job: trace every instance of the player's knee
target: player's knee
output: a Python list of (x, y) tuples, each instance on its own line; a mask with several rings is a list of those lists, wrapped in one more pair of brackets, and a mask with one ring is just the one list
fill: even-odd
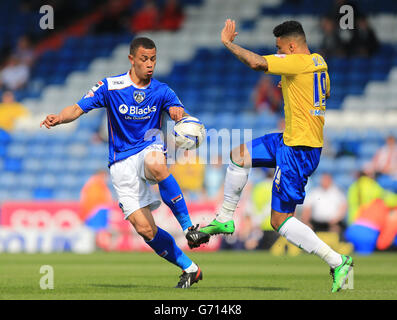
[(164, 164), (149, 164), (151, 165), (146, 165), (147, 171), (149, 171), (149, 173), (150, 177), (158, 182), (162, 181), (163, 180), (168, 177), (169, 173), (167, 166)]

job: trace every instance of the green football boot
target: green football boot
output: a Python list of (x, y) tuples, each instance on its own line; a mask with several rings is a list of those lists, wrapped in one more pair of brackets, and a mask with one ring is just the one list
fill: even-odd
[(218, 222), (215, 218), (210, 224), (200, 229), (201, 232), (206, 233), (210, 235), (214, 235), (223, 234), (230, 235), (234, 233), (235, 229), (234, 221), (230, 220), (224, 223)]
[(349, 273), (353, 266), (353, 261), (352, 257), (348, 256), (342, 255), (342, 264), (337, 267), (333, 269), (331, 267), (330, 273), (333, 279), (333, 282), (331, 291), (332, 293), (337, 292), (342, 288), (345, 283)]

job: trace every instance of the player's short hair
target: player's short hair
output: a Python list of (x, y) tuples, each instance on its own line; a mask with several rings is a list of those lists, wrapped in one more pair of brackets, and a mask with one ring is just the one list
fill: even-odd
[(139, 47), (143, 47), (145, 49), (151, 49), (155, 48), (156, 50), (156, 46), (154, 42), (154, 41), (146, 37), (139, 37), (133, 39), (130, 44), (130, 54), (134, 55), (138, 49)]
[(273, 33), (276, 38), (281, 37), (287, 37), (291, 36), (296, 37), (301, 37), (305, 40), (306, 40), (305, 33), (301, 24), (297, 21), (286, 21), (281, 24), (278, 25), (273, 29)]

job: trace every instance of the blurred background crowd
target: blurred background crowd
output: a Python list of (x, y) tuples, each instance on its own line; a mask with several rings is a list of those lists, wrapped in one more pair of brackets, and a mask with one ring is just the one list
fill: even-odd
[[(252, 129), (253, 138), (266, 133), (283, 130), (283, 103), (278, 77), (260, 74), (250, 71), (220, 46), (219, 33), (226, 17), (236, 18), (239, 35), (236, 41), (258, 53), (270, 54), (276, 51), (271, 28), (284, 20), (295, 19), (302, 22), (311, 50), (322, 54), (328, 63), (331, 80), (331, 97), (327, 103), (325, 143), (319, 168), (309, 181), (305, 203), (298, 210), (298, 216), (317, 231), (337, 234), (340, 240), (352, 243), (356, 251), (364, 253), (395, 248), (397, 231), (397, 87), (397, 3), (391, 0), (368, 1), (330, 0), (319, 2), (305, 0), (255, 0), (243, 1), (189, 0), (95, 0), (79, 1), (53, 0), (43, 1), (14, 0), (0, 2), (0, 204), (10, 201), (82, 201), (82, 220), (90, 216), (98, 205), (116, 201), (106, 173), (107, 138), (105, 113), (95, 110), (76, 123), (49, 133), (39, 129), (39, 123), (46, 113), (56, 113), (66, 105), (75, 103), (96, 82), (106, 76), (119, 74), (128, 70), (128, 44), (134, 36), (144, 34), (153, 38), (158, 46), (158, 68), (155, 76), (174, 89), (191, 114), (200, 118), (208, 129)], [(238, 233), (222, 240), (222, 248), (237, 249), (269, 249), (277, 239), (269, 224), (271, 191), (273, 171), (269, 169), (253, 169), (242, 201)], [(187, 200), (192, 203), (212, 202), (219, 205), (223, 197), (223, 181), (227, 164), (221, 160), (222, 152), (202, 160), (193, 152), (185, 155), (196, 158), (193, 164), (172, 164), (171, 171), (181, 186)], [(39, 22), (43, 15), (40, 11), (42, 5), (50, 5), (54, 10), (54, 29), (41, 29)], [(354, 29), (341, 29), (339, 20), (345, 15), (338, 10), (344, 5), (352, 6), (354, 14)]]

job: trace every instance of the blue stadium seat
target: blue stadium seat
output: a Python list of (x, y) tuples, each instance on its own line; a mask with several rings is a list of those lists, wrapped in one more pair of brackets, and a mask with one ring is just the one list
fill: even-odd
[(33, 198), (36, 200), (45, 200), (52, 199), (53, 197), (53, 189), (45, 188), (35, 188), (33, 192)]
[(224, 112), (216, 115), (216, 125), (215, 125), (217, 129), (228, 128), (226, 129), (233, 128), (235, 121), (238, 121), (235, 114), (233, 113), (228, 112)]
[(379, 150), (380, 146), (378, 143), (374, 143), (366, 142), (365, 143), (361, 143), (359, 148), (358, 151), (358, 156), (360, 157), (369, 158), (375, 155), (375, 153)]
[(361, 169), (358, 166), (358, 165), (357, 161), (355, 157), (344, 156), (335, 160), (335, 164), (338, 171), (338, 172), (343, 173), (347, 173), (356, 172)]
[(6, 131), (2, 129), (0, 129), (0, 145), (4, 145), (8, 144), (11, 140), (11, 138), (10, 134)]
[(3, 166), (4, 171), (15, 172), (17, 173), (22, 171), (22, 159), (20, 158), (12, 158), (8, 157), (4, 159)]
[(335, 176), (334, 177), (334, 181), (336, 185), (346, 192), (347, 192), (348, 189), (355, 180), (354, 176), (350, 174), (346, 173), (348, 174), (339, 174)]
[(206, 128), (207, 129), (214, 127), (215, 123), (215, 118), (212, 112), (206, 112), (202, 113), (199, 113), (196, 115), (200, 121), (202, 121), (204, 125)]
[(328, 173), (332, 175), (336, 172), (336, 164), (335, 159), (323, 156), (316, 170), (316, 172), (317, 174)]
[(18, 185), (19, 181), (19, 180), (17, 176), (14, 172), (2, 172), (0, 175), (0, 188), (5, 189), (10, 189), (15, 186)]

